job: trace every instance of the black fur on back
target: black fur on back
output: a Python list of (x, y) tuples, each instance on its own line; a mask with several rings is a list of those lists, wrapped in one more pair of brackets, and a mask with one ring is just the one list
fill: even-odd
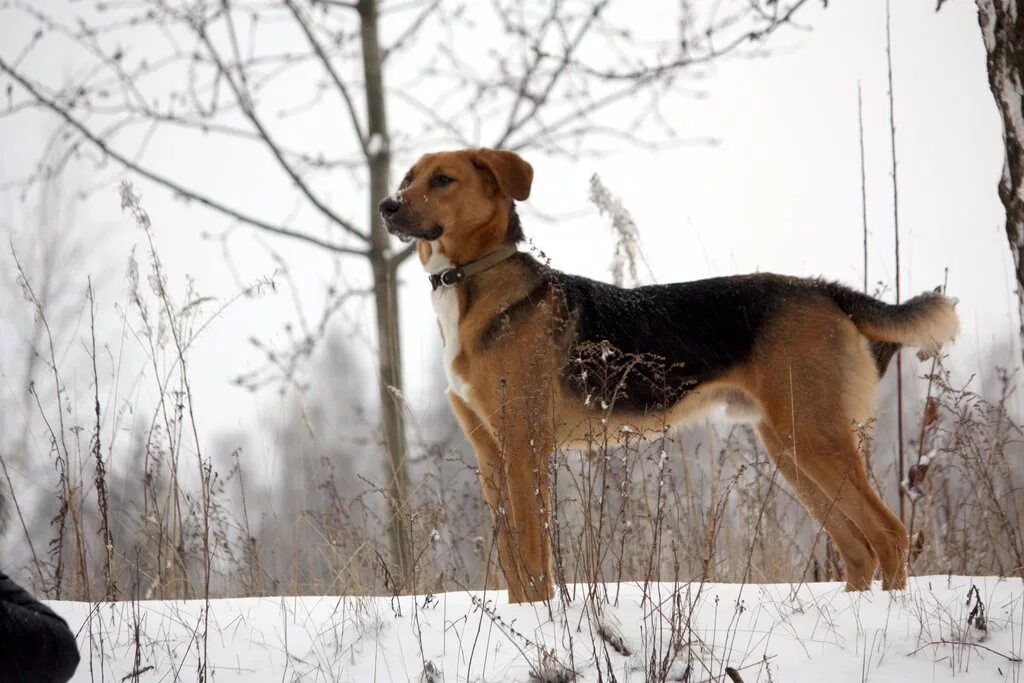
[(586, 400), (599, 400), (630, 412), (643, 412), (669, 407), (697, 385), (750, 358), (756, 337), (768, 318), (788, 300), (811, 289), (810, 282), (766, 274), (714, 278), (683, 283), (625, 289), (581, 277), (554, 272), (558, 287), (563, 294), (571, 333), (568, 365), (563, 372), (563, 384)]
[[(483, 349), (500, 343), (553, 292), (560, 312), (555, 335), (567, 356), (561, 379), (563, 387), (590, 405), (612, 404), (626, 412), (644, 413), (669, 407), (701, 383), (711, 380), (750, 358), (762, 327), (788, 303), (795, 301), (818, 301), (854, 318), (857, 311), (888, 315), (893, 307), (837, 283), (763, 273), (713, 278), (674, 284), (624, 288), (550, 269), (522, 252), (507, 261), (528, 284), (526, 293), (502, 308), (482, 333), (479, 342)], [(899, 344), (873, 341), (870, 348), (881, 376)]]

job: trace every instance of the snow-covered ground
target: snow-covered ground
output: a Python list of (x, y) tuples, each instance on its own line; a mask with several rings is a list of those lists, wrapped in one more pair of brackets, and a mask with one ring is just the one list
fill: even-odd
[[(571, 586), (569, 598), (550, 604), (508, 605), (504, 592), (466, 592), (412, 597), (281, 597), (211, 600), (209, 605), (206, 658), (211, 681), (478, 681), (573, 680), (634, 680), (649, 680), (651, 672), (667, 673), (667, 680), (808, 682), (837, 681), (1020, 681), (1023, 676), (1019, 659), (1024, 653), (1024, 586), (1019, 578), (916, 577), (906, 592), (847, 594), (838, 583), (794, 585), (668, 584), (598, 586), (598, 596), (588, 601), (585, 586)], [(202, 649), (203, 601), (146, 601), (108, 604), (49, 602), (77, 630), (83, 659), (74, 681), (196, 681)]]

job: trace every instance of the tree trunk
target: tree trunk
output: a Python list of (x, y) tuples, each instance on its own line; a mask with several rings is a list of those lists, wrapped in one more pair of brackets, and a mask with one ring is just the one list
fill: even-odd
[(1024, 0), (977, 0), (978, 15), (987, 55), (987, 68), (990, 86), (1002, 120), (1006, 155), (998, 192), (1005, 209), (1006, 219), (1005, 229), (1015, 268), (1022, 349), (1024, 353), (1024, 245)]
[(381, 53), (377, 28), (378, 10), (376, 0), (358, 0), (358, 10), (361, 21), (361, 35), (367, 111), (367, 158), (370, 172), (369, 221), (372, 239), (370, 259), (373, 274), (378, 344), (380, 395), (383, 430), (390, 469), (389, 491), (391, 511), (389, 531), (393, 561), (397, 564), (400, 577), (400, 588), (408, 588), (412, 582), (411, 554), (409, 550), (407, 495), (409, 482), (406, 438), (401, 399), (393, 390), (402, 390), (402, 374), (396, 275), (395, 268), (389, 257), (390, 240), (378, 214), (378, 205), (389, 193), (390, 152), (383, 85)]

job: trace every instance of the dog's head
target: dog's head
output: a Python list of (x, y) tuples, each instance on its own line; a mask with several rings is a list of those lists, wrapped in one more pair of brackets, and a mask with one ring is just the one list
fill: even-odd
[(423, 155), (412, 167), (405, 176), (397, 192), (383, 200), (379, 206), (380, 215), (388, 231), (404, 241), (415, 239), (423, 241), (420, 249), (422, 257), (429, 241), (439, 241), (442, 251), (456, 262), (469, 262), (505, 243), (514, 243), (523, 238), (514, 207), (514, 200), (526, 200), (530, 194), (533, 172), (532, 167), (514, 152), (492, 149), (470, 149)]

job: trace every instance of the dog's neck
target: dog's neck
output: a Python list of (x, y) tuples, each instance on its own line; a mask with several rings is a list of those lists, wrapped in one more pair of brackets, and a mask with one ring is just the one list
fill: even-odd
[[(439, 241), (434, 241), (424, 242), (419, 245), (424, 270), (429, 274), (436, 274), (453, 267), (453, 262), (444, 251)], [(422, 257), (425, 253), (425, 258)]]
[(437, 243), (430, 242), (431, 254), (424, 263), (424, 267), (429, 274), (429, 280), (434, 291), (444, 287), (451, 287), (459, 284), (466, 279), (493, 267), (515, 255), (518, 251), (515, 245), (505, 244), (477, 259), (459, 266), (454, 266)]

